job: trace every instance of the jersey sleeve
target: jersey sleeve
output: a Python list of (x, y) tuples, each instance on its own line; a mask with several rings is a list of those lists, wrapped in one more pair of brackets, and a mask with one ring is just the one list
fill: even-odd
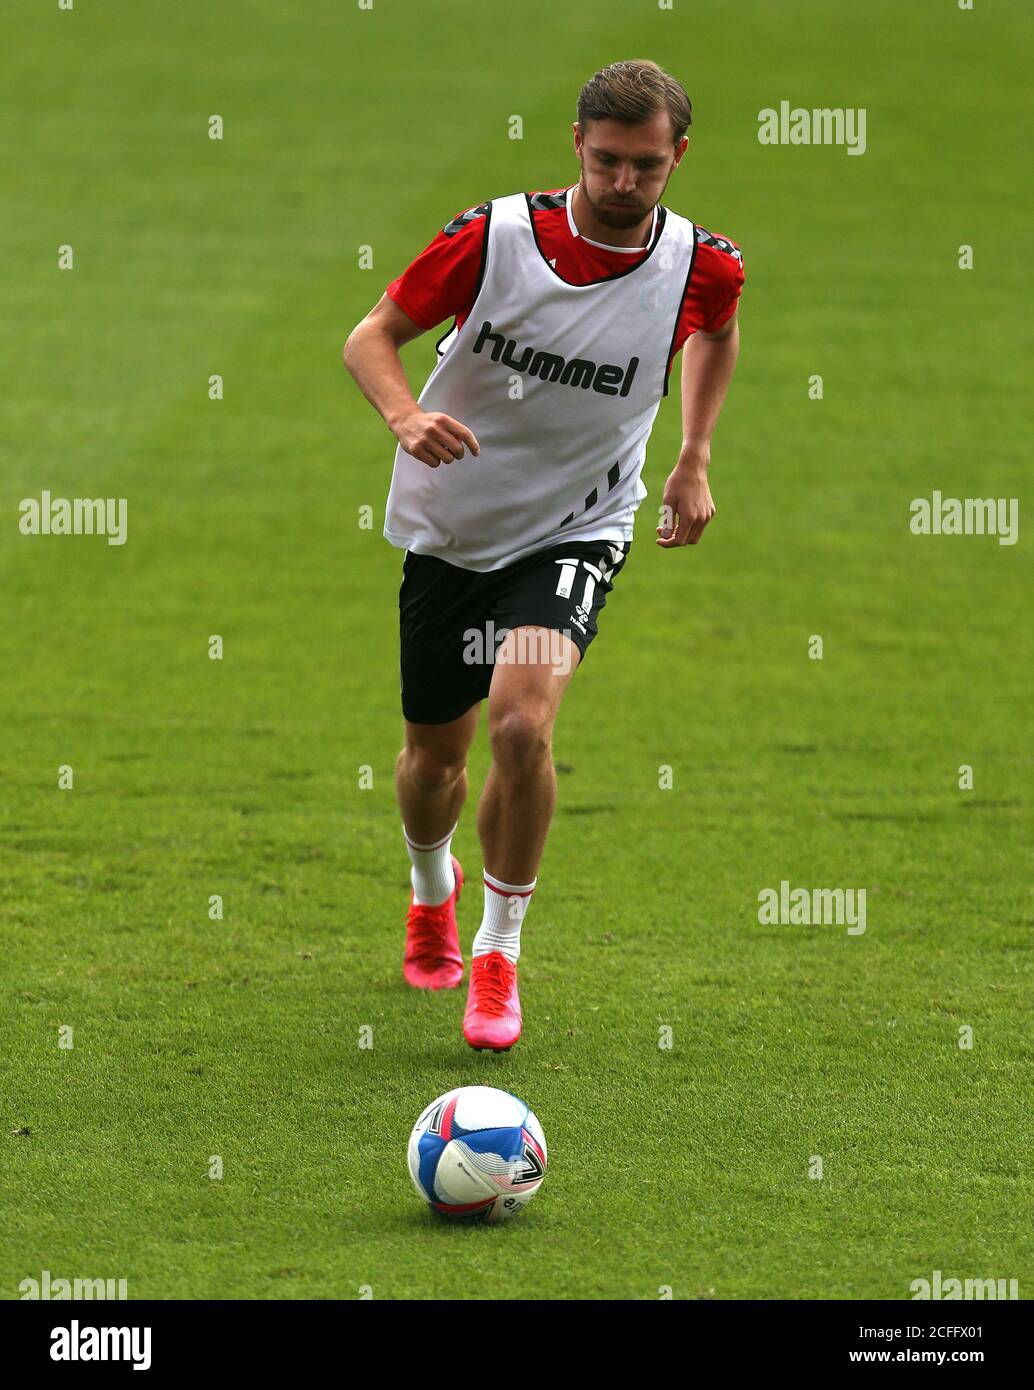
[(704, 233), (708, 240), (703, 241), (699, 250), (703, 254), (701, 268), (703, 272), (700, 289), (701, 329), (709, 333), (717, 332), (735, 312), (745, 278), (742, 251), (735, 243), (726, 238)]
[(680, 310), (668, 363), (664, 392), (668, 394), (668, 381), (675, 357), (692, 334), (700, 330), (710, 333), (718, 332), (735, 312), (744, 280), (743, 258), (741, 248), (727, 238), (716, 236), (697, 224), (695, 235), (697, 241), (692, 270)]
[(472, 306), (479, 286), (483, 265), (488, 208), (487, 203), (466, 210), (452, 219), (401, 275), (386, 287), (386, 293), (404, 312), (424, 329), (430, 330), (448, 318), (464, 318)]

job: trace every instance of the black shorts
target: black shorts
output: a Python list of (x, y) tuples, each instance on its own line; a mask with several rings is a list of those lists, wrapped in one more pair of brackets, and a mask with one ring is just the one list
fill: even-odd
[(583, 656), (597, 632), (597, 620), (616, 576), (625, 563), (631, 542), (597, 541), (571, 542), (532, 553), (503, 568), (483, 573), (460, 568), (436, 557), (406, 552), (399, 598), (401, 651), (400, 686), (404, 719), (416, 723), (441, 724), (456, 719), (489, 695), (496, 649), (509, 629), (526, 625), (558, 630), (573, 640)]

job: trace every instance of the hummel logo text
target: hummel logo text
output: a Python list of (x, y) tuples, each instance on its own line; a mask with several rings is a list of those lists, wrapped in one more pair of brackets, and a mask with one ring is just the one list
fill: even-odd
[(555, 353), (530, 347), (525, 347), (516, 361), (517, 342), (492, 331), (492, 324), (486, 320), (481, 326), (472, 352), (479, 355), (490, 341), (492, 362), (501, 361), (515, 371), (553, 383), (589, 389), (601, 394), (627, 396), (640, 361), (638, 357), (631, 357), (626, 367), (576, 358), (567, 360)]

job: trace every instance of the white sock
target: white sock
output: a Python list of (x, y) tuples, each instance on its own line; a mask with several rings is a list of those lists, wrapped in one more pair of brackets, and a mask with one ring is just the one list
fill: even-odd
[(498, 951), (514, 964), (519, 960), (521, 927), (538, 877), (528, 884), (520, 885), (508, 884), (484, 871), (484, 916), (473, 941), (472, 957)]
[(455, 878), (451, 856), (451, 841), (458, 823), (444, 837), (433, 845), (420, 845), (413, 842), (403, 826), (403, 831), (412, 865), (411, 882), (416, 903), (424, 905), (440, 905), (450, 897), (455, 887)]

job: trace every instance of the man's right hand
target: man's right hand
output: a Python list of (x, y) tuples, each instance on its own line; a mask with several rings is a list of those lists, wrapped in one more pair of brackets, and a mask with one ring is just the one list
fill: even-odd
[(446, 414), (439, 412), (428, 412), (418, 409), (405, 417), (393, 427), (393, 433), (404, 451), (432, 468), (465, 457), (465, 444), (475, 456), (481, 451), (478, 441), (470, 429)]

